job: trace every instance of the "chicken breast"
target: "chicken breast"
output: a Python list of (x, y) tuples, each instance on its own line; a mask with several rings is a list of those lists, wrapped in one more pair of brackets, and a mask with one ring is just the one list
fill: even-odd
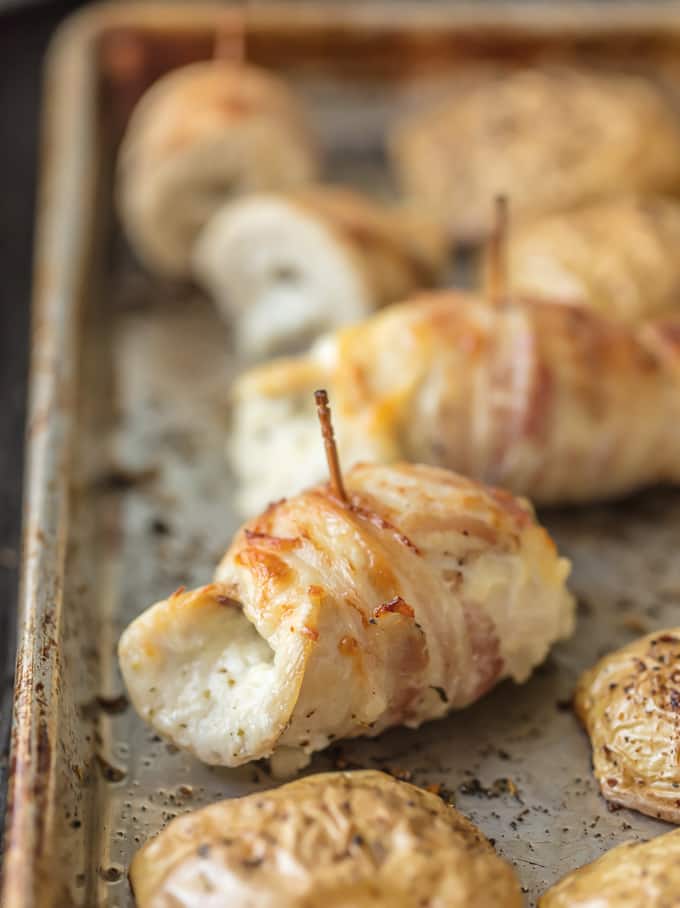
[(650, 634), (606, 656), (580, 678), (575, 697), (575, 709), (592, 739), (594, 769), (603, 795), (611, 802), (675, 823), (680, 823), (680, 628)]
[(213, 59), (174, 70), (151, 85), (134, 110), (120, 150), (117, 178), (118, 211), (129, 240), (140, 260), (150, 269), (172, 278), (188, 276), (190, 256), (198, 231), (227, 198), (249, 191), (288, 189), (313, 181), (318, 171), (318, 154), (299, 104), (284, 81), (255, 66)]
[(511, 196), (514, 219), (521, 220), (564, 210), (622, 192), (675, 192), (680, 186), (680, 122), (672, 103), (653, 83), (640, 76), (564, 67), (539, 69), (521, 69), (484, 80), (465, 93), (458, 92), (431, 111), (420, 112), (397, 126), (390, 140), (393, 165), (407, 195), (415, 199), (460, 241), (476, 242), (491, 231), (491, 201), (498, 192)]
[(453, 908), (521, 908), (522, 898), (515, 872), (495, 852), (481, 832), (459, 812), (431, 793), (376, 771), (317, 774), (272, 790), (218, 803), (173, 820), (160, 835), (146, 844), (134, 858), (130, 874), (138, 908), (370, 908), (414, 908), (425, 905)]
[(629, 842), (612, 849), (595, 861), (569, 874), (545, 893), (538, 903), (540, 908), (639, 908), (674, 908), (679, 904), (680, 882), (680, 829), (643, 843)]
[(262, 355), (283, 347), (308, 342), (324, 331), (359, 320), (385, 304), (399, 300), (417, 288), (432, 286), (442, 274), (447, 262), (447, 247), (442, 231), (399, 210), (387, 208), (351, 190), (327, 185), (285, 194), (261, 194), (224, 204), (200, 232), (193, 255), (194, 276), (210, 292), (227, 321), (235, 320), (239, 348), (250, 354)]
[(216, 571), (214, 583), (192, 592), (180, 592), (144, 612), (125, 631), (118, 646), (121, 668), (133, 706), (159, 733), (208, 763), (234, 766), (275, 754), (274, 771), (285, 773), (308, 762), (310, 754), (341, 738), (376, 734), (399, 723), (412, 727), (472, 703), (505, 677), (522, 683), (545, 658), (552, 643), (572, 633), (575, 603), (564, 585), (570, 569), (525, 502), (441, 469), (399, 463), (393, 466), (358, 465), (344, 477), (349, 501), (340, 501), (329, 486), (321, 485), (272, 506), (240, 530)]
[(387, 463), (401, 459), (444, 466), (509, 489), (544, 504), (597, 500), (622, 495), (647, 484), (680, 479), (680, 318), (635, 328), (624, 326), (583, 307), (520, 300), (498, 307), (475, 295), (442, 290), (390, 308), (368, 320), (322, 339), (306, 356), (275, 362), (246, 373), (233, 388), (233, 419), (227, 454), (239, 479), (239, 504), (246, 515), (324, 475), (323, 453), (312, 441), (317, 429), (311, 391), (316, 387), (328, 388), (333, 400), (340, 454), (345, 465), (364, 460)]
[(680, 313), (680, 263), (676, 254), (680, 244), (680, 203), (664, 197), (625, 196), (590, 205), (570, 212), (537, 220), (513, 232), (508, 245), (508, 274), (510, 290), (518, 294), (591, 306), (601, 312), (631, 324), (674, 310)]

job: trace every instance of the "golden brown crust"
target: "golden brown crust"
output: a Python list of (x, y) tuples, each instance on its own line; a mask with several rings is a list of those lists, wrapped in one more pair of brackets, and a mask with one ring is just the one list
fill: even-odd
[(641, 341), (664, 365), (671, 377), (670, 381), (680, 381), (680, 312), (650, 321), (642, 325), (638, 333)]
[(475, 242), (490, 232), (493, 195), (501, 192), (510, 194), (515, 219), (524, 219), (569, 208), (621, 192), (676, 191), (680, 183), (680, 126), (674, 108), (653, 83), (639, 76), (566, 67), (522, 69), (485, 80), (464, 93), (457, 93), (433, 110), (417, 115), (397, 127), (391, 139), (392, 157), (405, 191), (445, 224), (456, 238)]
[(477, 827), (435, 795), (375, 771), (331, 773), (307, 777), (274, 790), (216, 804), (174, 820), (167, 829), (140, 849), (131, 866), (131, 879), (139, 908), (171, 908), (180, 892), (184, 908), (212, 906), (276, 908), (365, 908), (382, 905), (398, 908), (422, 904), (441, 904), (451, 908), (520, 908), (522, 899), (518, 882), (511, 867), (499, 858)]
[(643, 843), (629, 842), (610, 850), (597, 860), (570, 873), (546, 892), (539, 901), (539, 908), (677, 908), (680, 896), (680, 829)]
[(594, 769), (603, 795), (611, 802), (675, 823), (680, 823), (680, 627), (650, 634), (608, 655), (581, 676), (575, 696), (575, 709), (592, 739)]

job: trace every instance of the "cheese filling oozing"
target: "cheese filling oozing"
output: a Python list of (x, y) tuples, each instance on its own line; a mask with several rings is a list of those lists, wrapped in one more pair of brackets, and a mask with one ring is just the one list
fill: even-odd
[(194, 255), (194, 268), (199, 279), (212, 293), (227, 320), (235, 318), (239, 344), (251, 355), (262, 356), (278, 349), (304, 348), (322, 331), (363, 318), (372, 308), (371, 295), (360, 267), (350, 251), (323, 221), (295, 205), (273, 197), (263, 196), (228, 204), (208, 223), (198, 241)]
[[(275, 698), (277, 669), (274, 652), (249, 621), (238, 606), (234, 603), (227, 605), (203, 605), (191, 621), (172, 623), (159, 611), (153, 651), (141, 645), (137, 657), (130, 660), (126, 679), (145, 718), (180, 746), (190, 747), (206, 763), (221, 764), (238, 760), (240, 755), (257, 751), (261, 742), (269, 737), (277, 719)], [(167, 603), (161, 603), (156, 609), (162, 609)], [(145, 687), (144, 697), (138, 696)]]
[[(234, 411), (234, 429), (227, 444), (227, 457), (233, 470), (240, 478), (236, 499), (239, 512), (251, 516), (281, 497), (281, 490), (285, 489), (291, 494), (296, 493), (324, 474), (325, 462), (323, 447), (319, 444), (318, 423), (315, 417), (311, 392), (306, 387), (303, 393), (286, 397), (263, 397), (253, 404), (238, 404)], [(279, 452), (276, 470), (261, 470), (261, 464), (271, 457), (272, 450)], [(313, 390), (314, 384), (323, 385), (322, 381), (312, 380), (308, 386)]]

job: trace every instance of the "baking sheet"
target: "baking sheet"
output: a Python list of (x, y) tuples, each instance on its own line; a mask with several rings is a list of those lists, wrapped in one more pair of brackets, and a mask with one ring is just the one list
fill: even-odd
[[(75, 905), (130, 908), (133, 902), (125, 872), (136, 848), (180, 812), (273, 784), (263, 763), (231, 771), (206, 767), (160, 740), (126, 705), (114, 649), (122, 628), (144, 608), (177, 587), (206, 583), (238, 523), (231, 506), (234, 488), (224, 460), (229, 380), (243, 364), (209, 303), (192, 289), (161, 286), (137, 269), (115, 227), (111, 204), (111, 160), (122, 122), (141, 85), (167, 66), (208, 53), (216, 7), (103, 7), (71, 24), (54, 52), (48, 95), (47, 152), (38, 258), (22, 619), (14, 735), (14, 762), (3, 906), (11, 908)], [(543, 514), (560, 547), (575, 562), (571, 586), (579, 598), (579, 629), (522, 688), (508, 682), (464, 712), (414, 731), (394, 730), (375, 740), (355, 740), (316, 757), (308, 771), (375, 766), (422, 784), (433, 784), (481, 827), (516, 867), (530, 903), (554, 880), (623, 840), (661, 833), (670, 827), (627, 810), (609, 812), (591, 774), (589, 745), (567, 705), (576, 677), (600, 655), (647, 631), (676, 623), (680, 593), (680, 561), (674, 557), (680, 532), (680, 492), (658, 488), (623, 503)], [(440, 91), (453, 72), (472, 78), (478, 66), (566, 51), (643, 68), (657, 62), (668, 78), (680, 43), (665, 13), (647, 6), (648, 30), (639, 29), (642, 13), (635, 7), (614, 36), (592, 10), (581, 15), (573, 36), (562, 22), (516, 9), (461, 13), (461, 20), (423, 19), (406, 3), (401, 26), (378, 7), (360, 15), (331, 7), (324, 24), (313, 11), (295, 25), (285, 8), (252, 22), (254, 58), (281, 66), (305, 97), (329, 151), (331, 175), (389, 195), (380, 140), (388, 116)], [(143, 70), (121, 75), (119, 48), (140, 39), (148, 58)], [(394, 47), (410, 48), (407, 67), (395, 75)], [(468, 52), (449, 58), (452, 46)]]
[[(580, 599), (577, 635), (556, 652), (525, 687), (506, 683), (474, 707), (416, 731), (395, 730), (373, 741), (344, 742), (330, 757), (318, 755), (309, 771), (348, 766), (380, 767), (421, 784), (436, 784), (494, 840), (501, 853), (511, 859), (532, 898), (563, 873), (633, 835), (650, 836), (669, 827), (627, 811), (610, 813), (597, 793), (590, 769), (589, 745), (567, 705), (577, 674), (602, 654), (647, 630), (676, 623), (680, 589), (680, 561), (674, 557), (680, 532), (680, 495), (659, 489), (623, 505), (543, 515), (562, 550), (575, 561), (572, 588)], [(162, 300), (119, 318), (115, 366), (123, 424), (113, 436), (121, 463), (143, 472), (159, 470), (157, 477), (114, 497), (120, 505), (118, 541), (108, 552), (110, 578), (106, 587), (113, 600), (109, 652), (112, 675), (106, 692), (116, 696), (121, 690), (111, 653), (119, 631), (139, 610), (182, 584), (188, 587), (206, 582), (238, 523), (228, 507), (232, 489), (222, 455), (226, 424), (224, 394), (234, 364), (224, 356), (224, 338), (209, 307)], [(264, 766), (228, 770), (210, 769), (162, 742), (130, 711), (103, 718), (105, 758), (126, 774), (102, 797), (102, 865), (122, 872), (138, 845), (180, 811), (272, 784)], [(98, 885), (107, 905), (126, 905), (127, 882)]]

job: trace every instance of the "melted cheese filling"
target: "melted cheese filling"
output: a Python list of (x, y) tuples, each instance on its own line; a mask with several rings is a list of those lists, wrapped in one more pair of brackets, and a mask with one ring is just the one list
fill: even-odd
[[(313, 408), (312, 388), (298, 395), (271, 397), (265, 396), (240, 403), (235, 409), (233, 430), (226, 454), (238, 478), (237, 505), (243, 515), (255, 514), (284, 494), (293, 495), (325, 475), (325, 459), (323, 446), (319, 442), (319, 431)], [(263, 465), (273, 466), (272, 458), (275, 451), (276, 468), (266, 469)]]
[(269, 738), (274, 720), (277, 670), (273, 651), (240, 610), (232, 605), (204, 609), (191, 624), (183, 622), (181, 627), (168, 626), (160, 631), (153, 646), (153, 658), (141, 649), (139, 657), (128, 662), (126, 678), (143, 717), (180, 746), (190, 747), (202, 761), (212, 764), (231, 763), (247, 752), (257, 752), (262, 741)]
[(227, 319), (235, 316), (239, 344), (250, 354), (260, 356), (279, 349), (303, 348), (322, 331), (362, 318), (372, 309), (372, 302), (362, 274), (351, 256), (322, 219), (282, 200), (262, 196), (227, 206), (208, 224), (198, 242), (194, 258), (196, 271), (210, 289)]

